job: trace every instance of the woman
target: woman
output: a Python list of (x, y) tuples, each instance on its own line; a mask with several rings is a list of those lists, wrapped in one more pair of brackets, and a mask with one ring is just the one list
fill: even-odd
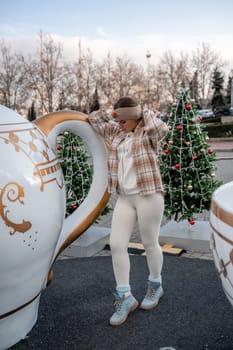
[(158, 240), (161, 221), (163, 216), (164, 204), (163, 187), (156, 154), (159, 146), (159, 142), (168, 132), (168, 126), (158, 117), (158, 113), (150, 110), (142, 111), (140, 106), (133, 98), (125, 96), (119, 99), (114, 106), (113, 117), (117, 123), (110, 122), (106, 113), (99, 111), (90, 114), (89, 121), (94, 128), (105, 140), (109, 146), (108, 171), (108, 189), (110, 193), (118, 193), (118, 198), (113, 213), (110, 240), (113, 268), (116, 283), (115, 304), (115, 311), (110, 320), (111, 326), (117, 326), (125, 322), (130, 312), (136, 309), (139, 303), (131, 293), (130, 282), (130, 261), (128, 253), (128, 245), (136, 220), (138, 223), (142, 242), (145, 248), (148, 267), (149, 271), (147, 292), (140, 306), (144, 310), (153, 309), (158, 303), (163, 294), (161, 274), (163, 259), (162, 251)]

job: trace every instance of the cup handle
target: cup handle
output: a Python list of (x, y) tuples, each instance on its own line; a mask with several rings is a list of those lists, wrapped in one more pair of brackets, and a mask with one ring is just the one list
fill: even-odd
[(94, 170), (92, 182), (88, 195), (80, 206), (69, 216), (64, 221), (63, 226), (54, 254), (53, 261), (55, 261), (62, 251), (66, 248), (92, 225), (106, 205), (110, 196), (107, 190), (107, 149), (103, 140), (93, 129), (89, 123), (87, 116), (81, 112), (71, 111), (60, 111), (50, 113), (34, 121), (34, 123), (46, 137), (48, 142), (54, 151), (56, 148), (56, 141), (58, 135), (66, 131), (71, 131), (82, 138), (82, 139), (87, 145), (92, 158)]

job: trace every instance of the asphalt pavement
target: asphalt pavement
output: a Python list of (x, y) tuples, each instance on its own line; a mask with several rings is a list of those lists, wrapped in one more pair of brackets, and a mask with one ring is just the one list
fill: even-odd
[[(163, 283), (165, 293), (158, 306), (152, 311), (144, 311), (139, 308), (130, 315), (126, 323), (119, 327), (113, 327), (109, 325), (109, 318), (113, 312), (113, 297), (112, 292), (115, 284), (112, 271), (111, 259), (109, 256), (58, 260), (54, 267), (54, 279), (47, 289), (42, 292), (38, 321), (26, 339), (13, 346), (10, 350), (162, 350), (233, 350), (233, 310), (222, 289), (212, 261), (185, 258), (164, 254)], [(131, 274), (132, 292), (139, 301), (143, 299), (146, 289), (146, 280), (148, 273), (145, 256), (133, 256), (131, 258)]]

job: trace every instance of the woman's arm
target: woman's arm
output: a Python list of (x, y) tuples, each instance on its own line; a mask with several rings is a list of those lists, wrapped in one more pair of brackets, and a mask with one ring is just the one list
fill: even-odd
[(110, 141), (111, 135), (113, 134), (113, 130), (117, 127), (111, 121), (111, 116), (107, 113), (103, 111), (94, 111), (96, 112), (92, 112), (88, 117), (90, 123), (95, 130), (100, 135), (108, 142)]
[(169, 130), (167, 124), (162, 121), (159, 116), (159, 111), (145, 110), (143, 112), (143, 117), (145, 126), (144, 129), (147, 133), (150, 138), (157, 142), (161, 140), (168, 132)]

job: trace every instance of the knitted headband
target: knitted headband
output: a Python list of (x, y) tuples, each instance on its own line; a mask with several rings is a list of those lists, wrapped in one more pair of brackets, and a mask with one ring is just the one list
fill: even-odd
[(112, 114), (113, 118), (116, 118), (122, 120), (127, 120), (134, 119), (136, 120), (140, 118), (141, 116), (141, 109), (140, 105), (138, 105), (134, 107), (123, 107), (115, 109)]

